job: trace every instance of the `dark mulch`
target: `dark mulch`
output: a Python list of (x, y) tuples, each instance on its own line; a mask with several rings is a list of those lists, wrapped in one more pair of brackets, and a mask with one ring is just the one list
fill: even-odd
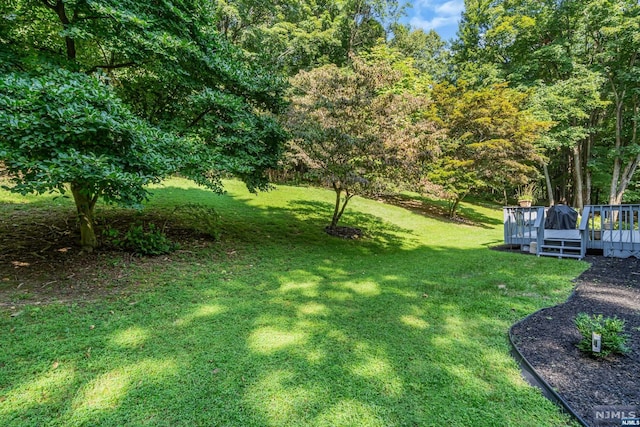
[(330, 235), (337, 237), (348, 239), (358, 239), (362, 237), (363, 233), (360, 228), (341, 226), (337, 226), (333, 227), (327, 226), (325, 228), (325, 232)]
[[(594, 420), (594, 407), (608, 405), (633, 406), (640, 407), (640, 260), (635, 258), (621, 259), (590, 256), (586, 259), (592, 266), (577, 279), (575, 292), (566, 303), (540, 311), (513, 327), (512, 332), (516, 346), (535, 369), (569, 404), (580, 417), (590, 425), (606, 425)], [(611, 355), (605, 359), (596, 359), (580, 351), (576, 346), (582, 337), (574, 326), (573, 320), (579, 312), (618, 317), (626, 321), (626, 331), (629, 336), (630, 353), (623, 355)], [(620, 425), (620, 421), (609, 425)]]

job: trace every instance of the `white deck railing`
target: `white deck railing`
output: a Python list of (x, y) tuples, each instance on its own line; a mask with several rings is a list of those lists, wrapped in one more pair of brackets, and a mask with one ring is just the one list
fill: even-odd
[(593, 248), (602, 249), (605, 256), (618, 257), (627, 258), (625, 257), (634, 256), (640, 258), (640, 233), (639, 226), (640, 204), (632, 204), (628, 205), (591, 205), (588, 217), (589, 224), (588, 229), (588, 241), (587, 246)]
[(537, 235), (540, 228), (540, 224), (544, 225), (545, 207), (539, 206), (534, 206), (530, 207), (503, 207), (504, 223), (504, 236), (505, 244), (510, 245), (527, 245), (537, 240)]
[[(626, 258), (632, 256), (640, 258), (640, 203), (631, 205), (588, 205), (583, 209), (581, 219), (577, 225), (577, 230), (581, 235), (583, 249), (602, 249), (605, 256)], [(528, 245), (535, 241), (541, 247), (545, 234), (544, 223), (547, 208), (539, 206), (532, 207), (503, 207), (504, 219), (504, 239), (506, 245)]]

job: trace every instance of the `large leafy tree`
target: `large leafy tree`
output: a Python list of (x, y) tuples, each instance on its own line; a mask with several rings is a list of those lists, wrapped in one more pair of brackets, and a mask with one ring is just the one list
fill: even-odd
[(212, 3), (218, 29), (236, 45), (249, 52), (259, 61), (279, 68), (293, 76), (300, 70), (309, 70), (320, 65), (333, 64), (344, 67), (349, 61), (349, 54), (365, 52), (382, 40), (386, 39), (392, 26), (402, 15), (403, 9), (397, 0), (324, 0), (278, 1), (270, 0), (259, 2), (252, 0), (224, 0)]
[(351, 198), (375, 184), (384, 185), (385, 179), (408, 180), (413, 173), (418, 173), (416, 165), (431, 159), (436, 151), (437, 127), (427, 118), (431, 103), (424, 97), (415, 95), (405, 89), (402, 68), (384, 61), (368, 62), (354, 56), (351, 66), (341, 68), (331, 65), (300, 73), (292, 80), (292, 103), (287, 115), (286, 122), (293, 135), (291, 151), (294, 161), (298, 161), (311, 177), (330, 186), (335, 191), (336, 199), (333, 215), (329, 227), (335, 228)]
[(217, 191), (221, 191), (220, 175), (227, 173), (241, 176), (252, 191), (267, 186), (264, 172), (277, 164), (285, 134), (268, 113), (277, 111), (283, 106), (281, 95), (284, 86), (280, 80), (251, 65), (242, 54), (217, 33), (207, 2), (178, 0), (155, 3), (108, 0), (85, 1), (39, 0), (14, 0), (0, 6), (0, 13), (8, 23), (0, 33), (0, 45), (3, 58), (0, 100), (0, 156), (13, 176), (13, 190), (23, 192), (70, 188), (75, 200), (81, 220), (81, 243), (88, 248), (95, 247), (96, 241), (92, 221), (95, 203), (101, 197), (108, 201), (130, 204), (140, 202), (146, 195), (144, 185), (177, 171)]
[(419, 72), (427, 75), (434, 81), (442, 81), (449, 73), (450, 52), (446, 42), (433, 30), (426, 32), (421, 29), (411, 29), (410, 27), (400, 24), (396, 24), (392, 26), (393, 36), (389, 43), (390, 46), (396, 48), (409, 58), (413, 58), (415, 67)]
[[(609, 203), (620, 203), (639, 165), (637, 131), (637, 95), (640, 82), (638, 67), (640, 6), (636, 0), (582, 0), (568, 1), (504, 0), (498, 1), (466, 0), (467, 10), (461, 26), (461, 40), (456, 46), (458, 65), (462, 70), (471, 59), (476, 69), (494, 68), (497, 79), (505, 79), (513, 85), (522, 85), (540, 90), (542, 96), (548, 97), (549, 114), (555, 123), (549, 139), (551, 149), (549, 169), (554, 186), (562, 189), (567, 201), (579, 206), (590, 202), (592, 194), (607, 192)], [(598, 179), (594, 185), (593, 176), (609, 175), (607, 180)]]
[(537, 142), (542, 132), (548, 127), (548, 123), (538, 120), (526, 109), (527, 95), (500, 84), (482, 89), (474, 90), (442, 84), (434, 88), (434, 99), (438, 108), (438, 116), (448, 130), (448, 135), (442, 146), (442, 154), (429, 170), (428, 176), (431, 181), (442, 186), (450, 198), (449, 214), (454, 217), (460, 202), (469, 192), (489, 189), (501, 192), (506, 195), (507, 190), (527, 183), (537, 178), (537, 168), (543, 160)]

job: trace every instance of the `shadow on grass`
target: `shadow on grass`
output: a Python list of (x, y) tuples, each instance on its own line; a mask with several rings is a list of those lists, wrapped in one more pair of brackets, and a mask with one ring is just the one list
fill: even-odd
[(385, 203), (405, 208), (414, 212), (424, 215), (449, 223), (463, 223), (478, 227), (491, 228), (502, 223), (494, 218), (488, 217), (467, 204), (463, 204), (459, 206), (457, 211), (458, 219), (451, 219), (448, 215), (449, 206), (447, 201), (443, 200), (436, 200), (419, 196), (414, 196), (403, 194), (397, 194), (380, 197)]
[[(53, 425), (379, 426), (560, 425), (566, 421), (551, 404), (523, 383), (509, 354), (506, 333), (512, 322), (544, 304), (544, 298), (531, 299), (530, 292), (564, 297), (569, 290), (570, 264), (479, 249), (459, 249), (402, 245), (410, 230), (384, 223), (380, 218), (358, 213), (347, 221), (375, 231), (369, 239), (355, 242), (332, 238), (322, 232), (328, 207), (323, 203), (295, 201), (284, 207), (256, 208), (240, 197), (223, 196), (214, 202), (229, 225), (221, 245), (251, 247), (238, 257), (205, 264), (201, 258), (138, 278), (154, 284), (129, 297), (86, 306), (27, 307), (20, 316), (0, 318), (5, 352), (0, 353), (0, 425), (48, 424)], [(199, 190), (186, 190), (189, 201), (206, 200)], [(532, 272), (532, 279), (524, 284), (518, 269)]]

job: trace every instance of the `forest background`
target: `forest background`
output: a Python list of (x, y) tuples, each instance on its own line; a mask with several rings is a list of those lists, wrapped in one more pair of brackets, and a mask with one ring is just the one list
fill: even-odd
[(223, 176), (240, 176), (252, 190), (266, 189), (272, 181), (314, 182), (335, 189), (336, 205), (331, 224), (334, 228), (352, 196), (404, 190), (435, 194), (449, 200), (449, 214), (455, 216), (459, 202), (470, 194), (510, 204), (523, 196), (539, 198), (540, 204), (567, 203), (579, 209), (586, 204), (640, 202), (640, 187), (636, 174), (640, 159), (638, 132), (640, 85), (640, 6), (636, 0), (466, 0), (456, 39), (445, 41), (434, 31), (425, 31), (405, 23), (407, 5), (394, 0), (236, 0), (230, 1), (178, 0), (148, 3), (124, 0), (9, 0), (0, 6), (0, 171), (11, 178), (13, 192), (71, 191), (80, 215), (83, 247), (96, 246), (92, 212), (98, 199), (133, 206), (147, 197), (146, 185), (178, 173), (220, 193)]

